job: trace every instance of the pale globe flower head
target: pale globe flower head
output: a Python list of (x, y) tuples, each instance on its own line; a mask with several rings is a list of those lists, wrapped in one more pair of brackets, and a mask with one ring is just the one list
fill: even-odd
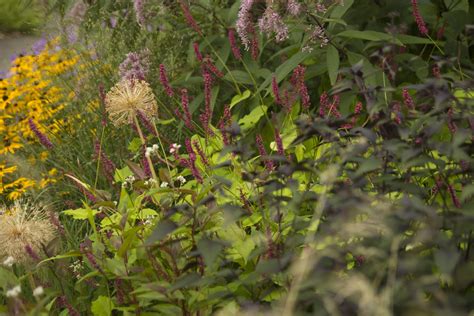
[(37, 297), (43, 295), (44, 293), (44, 288), (41, 286), (36, 287), (33, 291), (33, 296)]
[(152, 90), (147, 82), (142, 80), (132, 79), (131, 80), (123, 79), (113, 87), (107, 94), (105, 100), (105, 107), (111, 121), (115, 126), (120, 126), (126, 124), (132, 124), (138, 111), (150, 120), (156, 115), (157, 109), (157, 103)]
[(25, 263), (30, 260), (30, 256), (26, 250), (27, 247), (37, 254), (42, 253), (44, 248), (55, 236), (56, 231), (48, 216), (43, 208), (25, 202), (17, 201), (10, 207), (1, 207), (4, 211), (4, 215), (0, 215), (0, 245), (0, 258), (6, 258), (4, 262), (10, 263), (9, 256), (19, 263)]
[(19, 285), (16, 286), (6, 292), (6, 297), (17, 297), (21, 292), (21, 286)]
[(163, 188), (167, 188), (169, 185), (169, 183), (164, 181), (164, 182), (161, 183), (160, 187)]

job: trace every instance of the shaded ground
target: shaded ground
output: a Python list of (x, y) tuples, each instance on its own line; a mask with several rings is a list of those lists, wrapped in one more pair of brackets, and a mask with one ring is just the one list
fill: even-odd
[(4, 35), (0, 33), (0, 72), (8, 70), (10, 63), (10, 57), (15, 54), (18, 54), (24, 51), (25, 52), (29, 51), (34, 43), (40, 39), (36, 36), (17, 34)]

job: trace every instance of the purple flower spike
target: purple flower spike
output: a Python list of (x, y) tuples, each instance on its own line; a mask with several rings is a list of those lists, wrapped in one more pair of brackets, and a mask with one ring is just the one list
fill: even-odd
[(42, 145), (49, 149), (51, 149), (54, 147), (52, 143), (46, 135), (41, 132), (35, 122), (30, 118), (29, 117), (28, 124), (29, 122), (29, 127), (39, 140)]

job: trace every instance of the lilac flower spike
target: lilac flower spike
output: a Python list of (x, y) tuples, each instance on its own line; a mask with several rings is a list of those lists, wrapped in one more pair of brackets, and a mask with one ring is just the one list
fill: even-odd
[(417, 24), (419, 31), (421, 34), (426, 36), (428, 34), (428, 30), (422, 16), (421, 15), (419, 11), (418, 5), (418, 1), (416, 0), (411, 0), (413, 15)]
[(251, 41), (251, 36), (254, 32), (254, 26), (253, 26), (251, 10), (254, 0), (242, 0), (240, 7), (236, 24), (236, 29), (239, 36), (247, 51), (250, 48), (252, 40)]
[(277, 42), (281, 42), (285, 40), (289, 37), (289, 33), (288, 28), (284, 23), (280, 15), (270, 6), (268, 6), (263, 15), (258, 22), (260, 30), (268, 35), (275, 32), (275, 38)]
[(161, 63), (159, 67), (160, 71), (160, 81), (164, 88), (166, 93), (169, 97), (172, 97), (174, 94), (172, 87), (170, 86), (168, 78), (166, 72), (165, 66), (162, 64)]

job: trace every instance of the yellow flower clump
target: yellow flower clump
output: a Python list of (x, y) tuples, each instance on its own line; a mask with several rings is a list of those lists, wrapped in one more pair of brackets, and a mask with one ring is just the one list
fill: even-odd
[[(8, 78), (0, 79), (0, 200), (16, 200), (31, 188), (40, 189), (56, 181), (57, 170), (53, 168), (40, 173), (35, 177), (18, 174), (20, 166), (31, 166), (47, 159), (48, 153), (45, 148), (41, 148), (37, 139), (30, 127), (28, 121), (32, 119), (40, 131), (52, 139), (67, 125), (63, 119), (59, 117), (60, 112), (64, 109), (65, 93), (61, 87), (55, 85), (53, 78), (72, 70), (78, 61), (77, 55), (70, 56), (66, 51), (57, 47), (57, 40), (53, 40), (37, 55), (20, 56), (13, 60)], [(35, 150), (26, 150), (25, 146), (35, 146)], [(24, 152), (35, 153), (25, 155)]]

